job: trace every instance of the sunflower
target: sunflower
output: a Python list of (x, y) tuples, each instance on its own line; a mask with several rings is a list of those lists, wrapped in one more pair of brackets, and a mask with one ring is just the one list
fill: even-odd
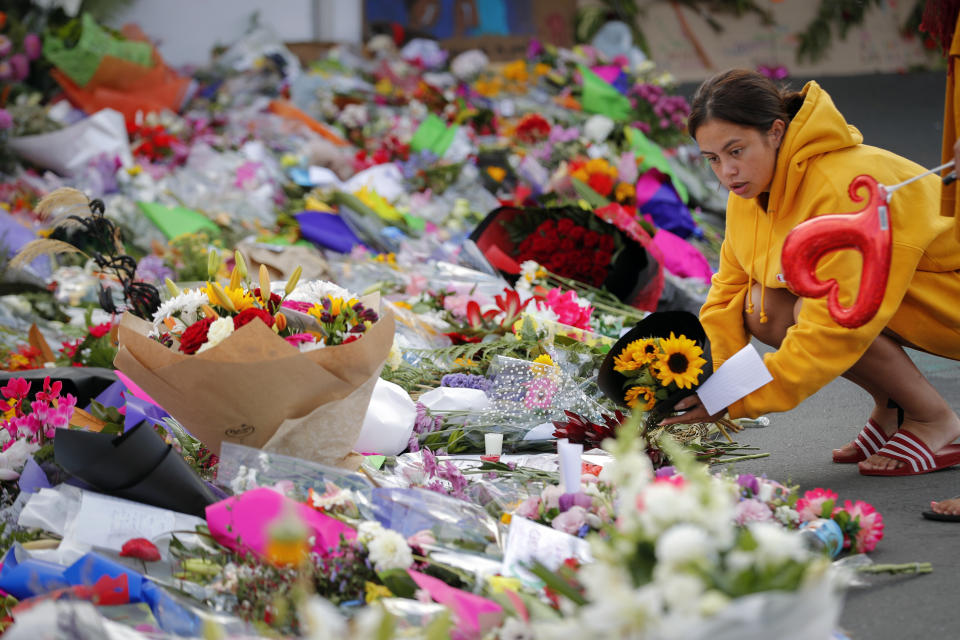
[(651, 362), (656, 360), (659, 355), (659, 350), (656, 341), (651, 338), (645, 338), (630, 342), (614, 359), (614, 370), (620, 372), (636, 370)]
[(655, 404), (656, 399), (653, 390), (648, 387), (642, 386), (634, 386), (627, 390), (624, 399), (627, 404), (631, 409), (635, 408), (642, 398), (645, 403), (641, 410), (646, 411), (650, 411)]
[(671, 331), (669, 338), (660, 340), (661, 355), (658, 360), (657, 377), (664, 386), (674, 383), (680, 388), (690, 388), (697, 383), (698, 377), (702, 371), (702, 367), (707, 361), (701, 357), (703, 350), (693, 341), (682, 335), (676, 338)]

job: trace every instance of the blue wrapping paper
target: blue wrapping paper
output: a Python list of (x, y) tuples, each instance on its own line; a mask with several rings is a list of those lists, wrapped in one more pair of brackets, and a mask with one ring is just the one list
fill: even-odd
[(355, 245), (363, 244), (361, 241), (339, 215), (324, 212), (310, 211), (304, 211), (294, 216), (300, 225), (302, 237), (320, 246), (342, 253), (349, 253)]

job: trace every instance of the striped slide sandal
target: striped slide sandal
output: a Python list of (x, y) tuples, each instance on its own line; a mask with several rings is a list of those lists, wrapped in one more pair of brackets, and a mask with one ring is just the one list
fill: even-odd
[(909, 432), (900, 430), (891, 437), (883, 447), (879, 449), (878, 454), (905, 463), (900, 467), (882, 470), (865, 468), (862, 464), (858, 465), (861, 475), (876, 476), (907, 476), (924, 474), (948, 468), (960, 464), (960, 445), (948, 445), (933, 453), (927, 445), (916, 436)]

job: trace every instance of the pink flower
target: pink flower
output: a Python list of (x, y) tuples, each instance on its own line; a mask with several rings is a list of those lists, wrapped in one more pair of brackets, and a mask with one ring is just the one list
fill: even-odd
[(21, 53), (19, 53), (10, 57), (9, 61), (16, 81), (22, 81), (28, 77), (30, 70), (30, 65), (27, 56)]
[(315, 338), (312, 334), (308, 333), (299, 333), (297, 334), (293, 334), (284, 338), (291, 345), (296, 347), (303, 343), (307, 343), (314, 342)]
[(28, 33), (23, 40), (23, 44), (24, 50), (29, 60), (35, 60), (40, 57), (41, 51), (41, 41), (38, 35), (34, 33)]
[(297, 301), (290, 300), (286, 300), (282, 303), (282, 307), (288, 308), (302, 313), (306, 313), (314, 306), (312, 303)]
[(558, 385), (548, 377), (539, 377), (524, 384), (527, 388), (527, 392), (524, 398), (524, 404), (528, 409), (547, 408), (551, 406), (554, 393), (557, 391)]
[(829, 489), (818, 488), (805, 492), (802, 498), (797, 501), (796, 508), (800, 516), (801, 522), (807, 522), (821, 517), (824, 509), (824, 504), (831, 500), (831, 503), (827, 509), (828, 514), (832, 511), (838, 495)]
[(556, 314), (560, 323), (586, 330), (590, 330), (590, 317), (593, 310), (589, 304), (582, 304), (573, 290), (569, 290), (565, 294), (561, 288), (555, 288), (548, 291), (544, 301), (537, 303), (541, 308), (545, 306)]
[(859, 525), (859, 529), (851, 536), (850, 542), (853, 553), (866, 553), (874, 550), (877, 544), (883, 537), (884, 525), (882, 515), (870, 504), (859, 500), (853, 503), (847, 499), (844, 504), (842, 509), (838, 507), (833, 514), (843, 511), (849, 514), (851, 522)]
[(46, 377), (43, 384), (43, 391), (36, 393), (36, 400), (44, 402), (54, 403), (58, 400), (62, 387), (62, 382), (58, 381), (51, 383), (49, 377)]
[(586, 510), (580, 506), (573, 506), (553, 519), (551, 525), (553, 528), (572, 535), (577, 535), (582, 527), (586, 524)]
[(517, 508), (513, 514), (519, 517), (523, 517), (528, 519), (535, 520), (539, 518), (540, 498), (535, 496), (531, 496), (522, 502)]
[(436, 539), (433, 533), (429, 529), (425, 529), (412, 534), (407, 540), (408, 545), (412, 547), (422, 547), (436, 544)]
[(5, 398), (10, 399), (15, 399), (19, 401), (26, 397), (29, 392), (32, 384), (23, 378), (12, 378), (0, 391)]
[(740, 501), (736, 506), (735, 513), (735, 519), (738, 525), (744, 525), (750, 522), (764, 522), (770, 520), (773, 514), (769, 507), (764, 503), (756, 499), (751, 498)]
[(443, 302), (444, 309), (451, 312), (456, 318), (466, 318), (467, 314), (467, 306), (472, 298), (466, 294), (457, 294), (444, 297)]

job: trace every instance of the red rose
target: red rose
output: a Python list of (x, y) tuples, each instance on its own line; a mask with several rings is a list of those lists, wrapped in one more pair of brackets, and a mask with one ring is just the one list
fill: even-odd
[(186, 354), (193, 354), (206, 342), (209, 329), (215, 318), (210, 317), (206, 317), (191, 325), (182, 333), (179, 350)]
[(254, 307), (250, 307), (241, 312), (233, 318), (234, 328), (238, 329), (257, 318), (263, 321), (268, 327), (272, 327), (275, 321), (273, 316), (265, 310)]
[[(278, 294), (271, 292), (268, 304), (268, 308), (274, 312), (278, 311), (283, 301)], [(254, 295), (257, 299), (261, 299), (260, 288), (258, 287), (253, 290)]]
[(131, 557), (140, 559), (146, 562), (153, 562), (161, 560), (161, 556), (157, 547), (151, 541), (144, 538), (133, 538), (123, 544), (119, 555), (125, 557)]

